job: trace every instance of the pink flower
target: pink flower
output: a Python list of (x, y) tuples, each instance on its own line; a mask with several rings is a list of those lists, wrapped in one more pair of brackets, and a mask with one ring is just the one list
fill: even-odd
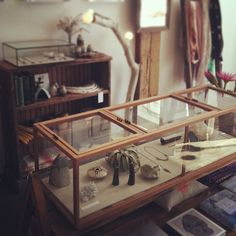
[(226, 86), (228, 82), (232, 81), (236, 81), (236, 74), (229, 73), (225, 72), (217, 72), (216, 74), (218, 78), (219, 78), (224, 81), (224, 89), (226, 89)]
[(217, 72), (217, 77), (218, 77), (224, 81), (228, 81), (227, 82), (231, 81), (235, 81), (236, 79), (236, 74), (229, 73), (225, 72)]

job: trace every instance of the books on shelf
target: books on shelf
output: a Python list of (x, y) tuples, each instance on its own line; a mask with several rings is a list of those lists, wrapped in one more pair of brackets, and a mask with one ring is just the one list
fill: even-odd
[(14, 78), (15, 88), (15, 96), (16, 106), (19, 107), (33, 103), (34, 103), (35, 99), (34, 97), (35, 93), (35, 82), (34, 77), (31, 73), (27, 72), (21, 72), (23, 73), (16, 74)]
[(226, 234), (226, 230), (221, 227), (196, 210), (192, 208), (188, 210), (168, 221), (167, 224), (168, 225), (171, 232), (171, 235), (192, 236), (223, 236)]
[(224, 225), (232, 230), (236, 230), (236, 194), (225, 189), (211, 196), (205, 200), (200, 204), (201, 209), (202, 209), (215, 219), (220, 222)]

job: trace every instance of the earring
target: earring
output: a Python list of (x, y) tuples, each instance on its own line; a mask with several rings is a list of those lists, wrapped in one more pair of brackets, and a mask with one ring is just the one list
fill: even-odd
[(128, 185), (134, 185), (135, 183), (135, 175), (134, 164), (130, 157), (128, 158), (129, 162), (129, 174)]
[(114, 169), (113, 176), (112, 185), (115, 186), (119, 185), (119, 170), (118, 161), (116, 157), (114, 159), (114, 167), (113, 171)]

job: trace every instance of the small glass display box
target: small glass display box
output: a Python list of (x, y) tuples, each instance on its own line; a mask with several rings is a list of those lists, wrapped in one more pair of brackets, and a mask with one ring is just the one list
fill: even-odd
[[(235, 160), (236, 144), (236, 98), (234, 94), (230, 94), (218, 89), (204, 86), (172, 94), (140, 100), (117, 106), (105, 108), (56, 119), (35, 124), (35, 150), (36, 170), (40, 170), (40, 159), (50, 156), (54, 159), (47, 176), (42, 177), (42, 186), (46, 193), (70, 221), (75, 226), (85, 230), (92, 226), (96, 226), (115, 218), (156, 198), (160, 192), (180, 184), (203, 176)], [(234, 105), (221, 106), (220, 102), (230, 99)], [(215, 103), (218, 98), (220, 103)]]
[(36, 40), (34, 41), (27, 41), (9, 42), (5, 42), (2, 44), (3, 52), (3, 56), (4, 60), (12, 64), (20, 67), (25, 66), (53, 63), (64, 62), (70, 61), (74, 60), (73, 55), (74, 55), (75, 45), (62, 40)]

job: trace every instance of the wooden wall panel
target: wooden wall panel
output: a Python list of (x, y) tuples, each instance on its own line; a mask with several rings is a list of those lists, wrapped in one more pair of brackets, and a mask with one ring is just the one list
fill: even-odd
[(137, 94), (138, 92), (138, 98), (145, 98), (157, 95), (158, 94), (159, 84), (159, 72), (160, 50), (160, 37), (161, 33), (159, 32), (144, 32), (146, 33), (141, 33), (138, 38), (137, 44), (139, 44), (139, 46), (137, 47), (139, 51), (137, 53), (139, 54), (138, 59), (139, 64), (140, 62), (140, 73), (138, 89)]

